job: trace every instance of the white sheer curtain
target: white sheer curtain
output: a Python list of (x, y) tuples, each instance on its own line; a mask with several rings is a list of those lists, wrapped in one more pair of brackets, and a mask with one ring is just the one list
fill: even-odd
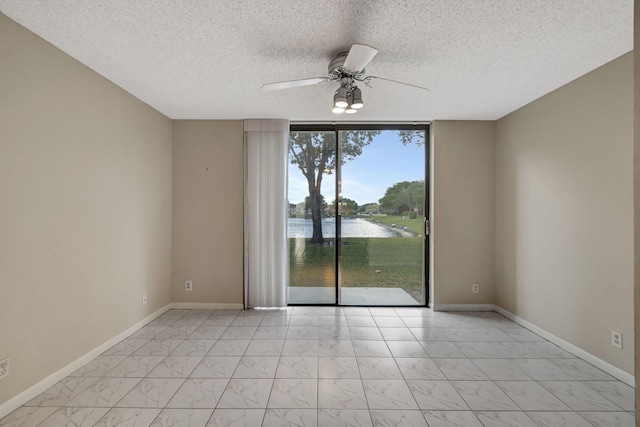
[(289, 128), (289, 120), (244, 120), (245, 140), (245, 307), (282, 307), (286, 305), (286, 292), (289, 277), (287, 229), (288, 208), (287, 191)]

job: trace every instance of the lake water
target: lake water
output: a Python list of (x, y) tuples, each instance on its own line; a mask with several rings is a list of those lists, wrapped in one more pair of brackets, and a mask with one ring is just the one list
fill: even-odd
[[(377, 225), (362, 218), (346, 218), (342, 220), (342, 237), (353, 238), (359, 237), (372, 238), (386, 238), (399, 237), (396, 233), (382, 226)], [(288, 218), (288, 238), (311, 238), (313, 233), (312, 220), (300, 218)], [(326, 218), (322, 220), (323, 235), (326, 239), (335, 237), (335, 218)]]

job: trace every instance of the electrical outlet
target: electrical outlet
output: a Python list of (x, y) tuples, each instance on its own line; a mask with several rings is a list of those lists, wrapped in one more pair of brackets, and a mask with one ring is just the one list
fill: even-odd
[(146, 294), (142, 296), (142, 305), (143, 307), (147, 305), (148, 299), (148, 298)]
[(474, 293), (478, 293), (479, 291), (479, 285), (477, 284), (472, 284), (472, 292)]
[(190, 280), (186, 281), (185, 282), (185, 291), (192, 291), (193, 287), (193, 282)]
[(618, 348), (622, 349), (623, 343), (622, 338), (622, 334), (618, 332), (614, 331), (612, 331), (611, 336), (611, 345)]
[(0, 379), (2, 379), (8, 376), (9, 376), (9, 358), (4, 358), (6, 359), (0, 360)]

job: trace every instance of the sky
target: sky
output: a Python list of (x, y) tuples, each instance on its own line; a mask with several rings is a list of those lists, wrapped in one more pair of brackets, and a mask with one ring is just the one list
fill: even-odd
[[(394, 184), (403, 181), (424, 180), (425, 168), (424, 162), (425, 158), (424, 146), (418, 147), (414, 144), (405, 146), (398, 140), (396, 131), (382, 131), (380, 135), (376, 136), (371, 143), (363, 149), (363, 153), (355, 159), (344, 164), (342, 168), (342, 197), (354, 200), (360, 205), (373, 202), (377, 203), (380, 198), (384, 196), (386, 190)], [(307, 181), (296, 165), (289, 165), (289, 202), (295, 204), (302, 202), (308, 195), (308, 186)], [(323, 176), (322, 192), (328, 203), (335, 199), (335, 174)]]

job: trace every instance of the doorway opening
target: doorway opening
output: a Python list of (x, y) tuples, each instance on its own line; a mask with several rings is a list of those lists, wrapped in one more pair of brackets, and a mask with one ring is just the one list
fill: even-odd
[(428, 250), (428, 125), (416, 126), (389, 125), (385, 126), (359, 125), (308, 126), (291, 125), (289, 159), (289, 213), (288, 226), (290, 282), (287, 292), (288, 305), (409, 306), (427, 306)]

